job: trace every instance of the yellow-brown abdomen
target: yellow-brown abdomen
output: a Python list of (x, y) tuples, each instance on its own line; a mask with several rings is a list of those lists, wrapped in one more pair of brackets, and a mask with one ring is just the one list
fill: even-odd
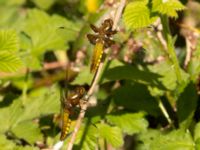
[(62, 115), (62, 127), (60, 139), (62, 142), (64, 140), (69, 132), (71, 124), (71, 119), (69, 117), (69, 113), (65, 111), (64, 111)]
[(101, 60), (103, 53), (103, 43), (101, 42), (97, 42), (95, 45), (93, 54), (92, 59), (90, 71), (93, 73), (97, 71), (98, 68), (101, 61)]

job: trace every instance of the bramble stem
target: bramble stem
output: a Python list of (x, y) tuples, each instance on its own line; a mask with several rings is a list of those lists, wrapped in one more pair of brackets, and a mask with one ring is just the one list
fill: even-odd
[[(84, 103), (86, 104), (82, 105), (81, 109), (85, 111), (81, 111), (76, 122), (75, 128), (74, 129), (74, 133), (73, 131), (72, 136), (68, 144), (67, 150), (72, 150), (76, 137), (77, 134), (79, 130), (83, 119), (88, 106), (88, 103)], [(85, 99), (83, 100), (87, 101), (91, 98), (90, 97), (94, 92), (94, 90), (97, 85), (99, 78), (100, 75), (102, 71), (104, 62), (101, 62), (97, 71), (95, 74), (89, 90), (88, 91), (87, 95), (89, 96), (83, 98)], [(116, 29), (117, 25), (119, 21), (124, 7), (126, 2), (126, 0), (121, 0), (118, 8), (115, 14), (114, 22), (113, 27), (113, 29)]]
[(163, 28), (163, 34), (167, 42), (167, 48), (169, 56), (169, 57), (171, 60), (174, 66), (177, 79), (178, 83), (179, 84), (183, 83), (182, 82), (181, 70), (179, 64), (178, 59), (176, 55), (176, 53), (174, 47), (174, 42), (172, 37), (170, 33), (170, 31), (168, 19), (166, 15), (162, 15), (164, 16), (161, 16), (161, 20)]

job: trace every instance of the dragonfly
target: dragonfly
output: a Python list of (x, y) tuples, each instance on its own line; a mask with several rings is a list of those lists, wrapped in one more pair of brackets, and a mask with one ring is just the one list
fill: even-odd
[(61, 101), (61, 116), (62, 126), (60, 140), (63, 141), (64, 141), (67, 136), (68, 136), (71, 124), (76, 112), (76, 108), (80, 107), (80, 101), (84, 96), (86, 93), (85, 87), (79, 86), (72, 91), (71, 91), (68, 96), (68, 92), (65, 93), (65, 96), (62, 92)]
[(87, 34), (87, 37), (91, 44), (95, 45), (94, 48), (94, 50), (92, 58), (92, 62), (90, 68), (90, 72), (94, 73), (95, 72), (96, 72), (102, 59), (103, 53), (104, 48), (107, 48), (114, 44), (115, 42), (111, 39), (113, 35), (117, 33), (117, 31), (116, 30), (112, 30), (113, 24), (113, 20), (111, 19), (106, 19), (101, 25), (100, 27), (96, 27), (95, 25), (91, 24), (90, 26), (92, 30), (93, 30), (95, 34)]

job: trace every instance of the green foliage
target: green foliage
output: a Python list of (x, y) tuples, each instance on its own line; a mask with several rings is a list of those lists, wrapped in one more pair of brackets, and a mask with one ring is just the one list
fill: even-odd
[(159, 150), (159, 149), (166, 150), (170, 149), (173, 150), (180, 150), (178, 149), (185, 150), (190, 150), (194, 149), (194, 143), (190, 133), (183, 130), (175, 130), (169, 133), (169, 134), (157, 136), (150, 145), (150, 149)]
[(1, 30), (0, 33), (0, 51), (9, 51), (13, 52), (18, 50), (19, 48), (19, 43), (18, 38), (15, 31), (11, 30)]
[(121, 131), (119, 127), (112, 127), (108, 125), (104, 124), (98, 124), (98, 126), (97, 126), (99, 131), (100, 137), (104, 138), (104, 139), (114, 147), (118, 147), (122, 146), (123, 142), (122, 132)]
[(145, 119), (144, 117), (144, 113), (124, 113), (123, 112), (119, 113), (111, 114), (107, 116), (106, 117), (109, 123), (113, 124), (117, 126), (121, 129), (122, 129), (123, 132), (131, 135), (137, 133), (141, 133), (139, 132), (145, 131), (148, 125), (148, 123)]
[(174, 17), (177, 18), (178, 16), (177, 11), (180, 11), (186, 8), (185, 7), (183, 4), (182, 5), (180, 1), (176, 0), (164, 0), (166, 1), (160, 0), (152, 0), (153, 8), (152, 6), (153, 10), (153, 11), (158, 12), (162, 14), (164, 14), (170, 17)]
[(185, 89), (183, 93), (180, 96), (177, 103), (177, 107), (178, 111), (177, 112), (179, 120), (179, 122), (182, 124), (180, 125), (185, 125), (187, 129), (190, 124), (192, 120), (192, 118), (194, 114), (194, 112), (197, 106), (198, 97), (196, 89), (194, 84), (190, 83)]
[(21, 62), (20, 58), (13, 54), (9, 52), (3, 51), (1, 52), (0, 53), (0, 71), (7, 72), (14, 72), (18, 70), (18, 69), (22, 67), (22, 60)]
[(45, 0), (32, 0), (38, 7), (45, 10), (48, 9), (54, 4), (56, 0), (47, 0), (49, 1)]
[[(98, 86), (91, 95), (88, 110), (80, 110), (81, 105), (71, 111), (73, 117), (69, 135), (64, 142), (63, 150), (69, 145), (71, 134), (74, 130), (77, 116), (80, 112), (87, 111), (84, 118), (74, 144), (73, 150), (92, 150), (96, 149), (105, 150), (111, 148), (115, 149), (140, 150), (189, 150), (200, 149), (199, 81), (200, 63), (199, 16), (200, 5), (190, 0), (185, 7), (179, 0), (135, 0), (126, 3), (125, 8), (117, 25), (117, 36), (112, 37), (115, 42), (102, 61), (103, 67), (100, 71)], [(45, 148), (50, 150), (59, 140), (61, 123), (60, 110), (60, 90), (70, 91), (64, 96), (68, 97), (71, 91), (78, 86), (85, 86), (86, 90), (90, 88), (94, 76), (89, 70), (94, 47), (85, 36), (91, 32), (90, 24), (101, 25), (104, 19), (110, 16), (116, 17), (115, 7), (118, 2), (113, 0), (113, 4), (107, 1), (97, 0), (66, 1), (56, 0), (0, 0), (0, 6), (0, 111), (0, 149), (13, 150), (33, 150)], [(183, 11), (178, 23), (173, 18), (178, 18), (179, 11)], [(190, 56), (188, 64), (183, 62), (186, 57)], [(68, 83), (66, 85), (66, 70), (71, 72), (67, 72)], [(187, 38), (186, 46), (183, 39)], [(67, 109), (72, 106), (66, 105)]]
[[(65, 43), (75, 38), (77, 29), (77, 25), (57, 15), (50, 16), (46, 13), (43, 11), (35, 9), (31, 10), (29, 10), (27, 19), (24, 26), (24, 32), (31, 37), (32, 44), (31, 49), (32, 54), (36, 55), (40, 55), (44, 53), (47, 50), (62, 49), (66, 49), (66, 45)], [(68, 39), (65, 39), (59, 36), (58, 32), (60, 27), (64, 27), (67, 29), (65, 30), (71, 30), (65, 33), (68, 34)]]
[[(157, 18), (158, 20), (159, 14), (168, 15), (166, 16), (177, 18), (178, 16), (177, 11), (181, 11), (182, 10), (186, 7), (177, 0), (166, 0), (164, 1), (160, 0), (156, 0), (148, 1), (144, 0), (142, 1), (138, 1), (132, 2), (127, 5), (123, 16), (125, 24), (129, 29), (136, 29), (146, 27), (155, 22)], [(152, 7), (149, 6), (152, 5)]]
[[(97, 147), (97, 140), (96, 142), (97, 134), (97, 128), (93, 126), (86, 126), (86, 127), (81, 129), (77, 137), (76, 142), (76, 143), (80, 145), (75, 145), (75, 149), (77, 149), (77, 150), (81, 148), (81, 149), (85, 150), (89, 150), (94, 149)], [(80, 139), (83, 137), (84, 137), (84, 139)]]
[(20, 59), (16, 54), (16, 52), (19, 48), (19, 41), (15, 31), (13, 30), (1, 30), (0, 33), (0, 71), (7, 72), (13, 72), (17, 71), (21, 66), (22, 68), (22, 63)]
[(138, 1), (130, 3), (126, 6), (126, 8), (124, 14), (124, 21), (127, 27), (130, 28), (136, 29), (139, 28), (145, 27), (149, 25), (155, 21), (157, 17), (151, 17), (151, 15), (150, 11), (147, 6), (147, 3), (143, 1), (142, 2)]
[(198, 40), (196, 51), (194, 52), (192, 57), (188, 65), (188, 68), (187, 69), (190, 74), (192, 80), (195, 81), (198, 79), (198, 76), (200, 72), (200, 60), (199, 62), (200, 56), (200, 40)]

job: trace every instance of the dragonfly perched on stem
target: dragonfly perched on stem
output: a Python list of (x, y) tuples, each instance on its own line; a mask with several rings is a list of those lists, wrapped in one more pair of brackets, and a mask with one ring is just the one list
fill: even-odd
[(101, 61), (103, 53), (104, 48), (107, 48), (114, 44), (114, 41), (111, 39), (112, 35), (116, 34), (117, 31), (116, 30), (112, 30), (113, 22), (113, 20), (111, 19), (106, 19), (101, 25), (100, 27), (97, 27), (91, 24), (90, 26), (91, 28), (95, 33), (96, 34), (87, 34), (87, 37), (91, 44), (95, 45), (93, 54), (92, 58), (92, 62), (91, 65), (90, 70), (92, 73), (96, 72)]
[(80, 86), (81, 87), (76, 87), (75, 90), (71, 91), (68, 95), (68, 92), (65, 93), (65, 96), (62, 92), (61, 99), (61, 110), (62, 126), (60, 140), (62, 141), (66, 138), (69, 133), (70, 128), (72, 119), (74, 118), (75, 114), (76, 108), (80, 107), (80, 102), (82, 98), (83, 98), (85, 94), (86, 96), (86, 92), (85, 88)]

